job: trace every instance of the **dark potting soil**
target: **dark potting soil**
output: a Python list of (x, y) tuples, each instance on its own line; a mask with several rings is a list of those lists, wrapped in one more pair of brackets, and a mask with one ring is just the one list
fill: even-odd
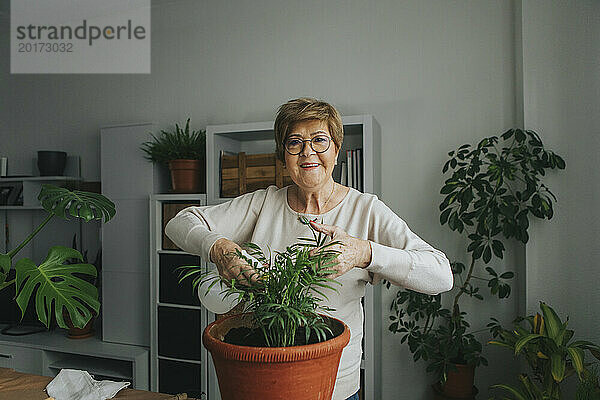
[[(258, 328), (239, 327), (230, 329), (223, 341), (230, 344), (255, 347), (268, 347), (265, 341), (262, 331)], [(304, 327), (300, 327), (297, 331), (295, 336), (294, 345), (295, 346), (318, 343), (320, 342), (315, 332), (312, 332), (308, 342), (306, 344), (305, 331)], [(343, 329), (336, 325), (332, 327), (333, 335), (326, 331), (326, 340), (329, 340), (341, 334)]]

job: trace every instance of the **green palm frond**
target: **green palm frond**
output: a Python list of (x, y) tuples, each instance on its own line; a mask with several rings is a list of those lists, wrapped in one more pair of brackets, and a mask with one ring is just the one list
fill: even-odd
[[(259, 274), (258, 281), (247, 286), (239, 285), (236, 280), (226, 282), (220, 276), (212, 274), (201, 266), (183, 266), (176, 269), (180, 274), (180, 284), (184, 279), (193, 277), (192, 287), (195, 292), (198, 286), (210, 282), (209, 289), (219, 282), (225, 296), (235, 296), (246, 303), (246, 309), (253, 313), (255, 326), (262, 330), (266, 343), (270, 346), (293, 346), (298, 328), (305, 328), (305, 341), (313, 334), (322, 342), (332, 331), (326, 321), (319, 315), (318, 311), (334, 311), (330, 308), (321, 306), (321, 299), (327, 299), (326, 291), (337, 291), (336, 285), (342, 284), (327, 276), (333, 272), (332, 267), (336, 265), (335, 259), (339, 253), (330, 247), (338, 242), (326, 243), (327, 237), (312, 230), (313, 238), (303, 239), (308, 243), (297, 243), (287, 247), (284, 252), (275, 252), (267, 258), (258, 244), (246, 243), (242, 247), (259, 262), (254, 261), (238, 251), (233, 255), (248, 262)], [(310, 255), (314, 247), (322, 247), (316, 254)]]

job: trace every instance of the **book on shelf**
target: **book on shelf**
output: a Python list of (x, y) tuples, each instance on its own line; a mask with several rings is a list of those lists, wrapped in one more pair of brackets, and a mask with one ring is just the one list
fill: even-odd
[(354, 187), (354, 173), (353, 175), (354, 169), (354, 162), (353, 151), (351, 150), (347, 150), (347, 172), (348, 182), (347, 186), (352, 187)]
[(355, 150), (355, 174), (357, 183), (355, 188), (360, 191), (362, 192), (364, 191), (363, 180), (363, 165), (362, 152), (362, 148), (359, 148)]
[(340, 164), (340, 168), (341, 172), (340, 177), (340, 184), (347, 186), (348, 184), (347, 161), (342, 161)]

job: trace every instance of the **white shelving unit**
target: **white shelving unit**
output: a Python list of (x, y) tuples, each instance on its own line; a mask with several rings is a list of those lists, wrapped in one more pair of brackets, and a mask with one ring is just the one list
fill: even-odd
[[(22, 191), (22, 204), (0, 205), (0, 224), (5, 227), (0, 233), (0, 252), (6, 252), (13, 248), (32, 232), (46, 216), (45, 212), (37, 198), (44, 183), (62, 187), (71, 184), (79, 184), (83, 179), (78, 176), (23, 176), (21, 177), (6, 177), (0, 178), (0, 188), (11, 188), (16, 191)], [(61, 218), (54, 218), (50, 225), (44, 230), (20, 253), (18, 257), (27, 257), (37, 260), (44, 259), (49, 247), (41, 246), (49, 236), (54, 240), (54, 244), (70, 245), (73, 235), (77, 233), (79, 241), (78, 245), (81, 249), (83, 232), (81, 220), (73, 219), (69, 221), (59, 220)], [(72, 173), (79, 175), (78, 163), (79, 165), (79, 156), (70, 156), (67, 165)]]
[[(220, 154), (222, 150), (236, 153), (241, 152), (248, 154), (270, 153), (275, 152), (274, 121), (206, 126), (207, 186), (207, 204), (217, 204), (231, 199), (220, 197)], [(349, 150), (363, 148), (363, 163), (364, 191), (380, 195), (381, 185), (381, 173), (380, 152), (381, 146), (380, 127), (372, 115), (343, 116), (344, 140), (340, 153), (340, 158)], [(382, 333), (381, 284), (375, 287), (368, 285), (364, 300), (365, 319), (363, 356), (364, 384), (363, 391), (365, 400), (376, 400), (381, 398), (381, 341)], [(340, 175), (339, 166), (333, 171), (334, 178)]]
[[(207, 163), (206, 167), (207, 197), (208, 204), (217, 204), (231, 199), (220, 197), (220, 151), (227, 151), (235, 153), (244, 152), (248, 154), (270, 153), (275, 152), (274, 125), (273, 121), (264, 122), (218, 125), (211, 125), (206, 127), (206, 153)], [(379, 154), (381, 145), (379, 125), (371, 115), (359, 115), (342, 117), (344, 129), (344, 141), (340, 153), (340, 162), (344, 159), (347, 150), (363, 148), (364, 176), (365, 183), (364, 192), (379, 194), (381, 189), (381, 170)], [(339, 177), (339, 165), (334, 171), (334, 177)]]
[(149, 390), (148, 352), (145, 348), (134, 346), (109, 343), (104, 342), (97, 337), (93, 337), (79, 340), (68, 339), (63, 331), (46, 331), (24, 336), (10, 336), (0, 334), (0, 367), (12, 368), (18, 371), (52, 377), (57, 375), (61, 368), (66, 368), (86, 370), (98, 380), (109, 379), (119, 381), (128, 381), (132, 383), (132, 388), (143, 390)]
[[(213, 318), (200, 304), (196, 295), (191, 292), (191, 279), (179, 285), (172, 268), (182, 265), (205, 265), (198, 256), (194, 256), (180, 250), (163, 249), (162, 243), (163, 229), (163, 204), (183, 204), (206, 205), (206, 194), (159, 194), (150, 196), (150, 301), (151, 307), (150, 316), (151, 336), (150, 340), (151, 390), (169, 393), (169, 387), (187, 385), (188, 395), (200, 398), (200, 392), (209, 393), (208, 383), (209, 357), (207, 350), (202, 346), (201, 339), (202, 332), (209, 322), (209, 318)], [(173, 320), (182, 332), (180, 335), (172, 330)], [(178, 369), (189, 375), (180, 377), (175, 376)], [(179, 351), (180, 346), (186, 351)], [(166, 344), (167, 341), (176, 345)]]
[(17, 183), (22, 183), (23, 199), (23, 205), (10, 205), (0, 206), (0, 209), (9, 209), (13, 210), (24, 209), (42, 209), (37, 198), (43, 184), (51, 184), (59, 186), (63, 186), (68, 183), (72, 183), (81, 182), (82, 178), (73, 176), (37, 176), (33, 177), (24, 177), (0, 178), (0, 187), (1, 187), (7, 184)]

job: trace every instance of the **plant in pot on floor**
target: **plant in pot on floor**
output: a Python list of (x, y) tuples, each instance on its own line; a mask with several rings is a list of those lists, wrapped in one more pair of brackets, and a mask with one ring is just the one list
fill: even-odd
[(175, 131), (168, 131), (162, 130), (158, 137), (152, 134), (153, 140), (142, 144), (141, 149), (146, 153), (145, 158), (150, 161), (161, 164), (168, 165), (171, 175), (172, 191), (176, 193), (197, 193), (204, 190), (205, 182), (205, 175), (204, 170), (206, 145), (205, 144), (205, 131), (201, 130), (190, 130), (190, 120), (189, 117), (183, 130), (179, 125), (175, 123)]
[(483, 330), (472, 330), (466, 312), (460, 309), (460, 301), (469, 298), (483, 300), (480, 284), (487, 284), (492, 295), (501, 299), (509, 297), (511, 290), (509, 282), (515, 274), (511, 271), (497, 271), (491, 264), (493, 259), (502, 259), (505, 249), (504, 239), (515, 239), (523, 244), (528, 242), (529, 218), (551, 219), (553, 215), (553, 203), (556, 199), (542, 180), (548, 170), (565, 168), (565, 163), (561, 157), (545, 149), (538, 135), (531, 130), (511, 129), (499, 137), (494, 136), (485, 138), (474, 147), (466, 143), (450, 153), (443, 170), (453, 169), (452, 176), (446, 180), (441, 192), (445, 197), (439, 207), (441, 224), (466, 237), (467, 241), (468, 267), (461, 261), (450, 262), (457, 285), (450, 307), (443, 307), (441, 295), (430, 296), (403, 289), (399, 290), (392, 303), (389, 330), (402, 335), (401, 343), (407, 343), (415, 361), (422, 359), (427, 363), (427, 371), (434, 373), (438, 384), (434, 385), (435, 390), (450, 398), (469, 398), (473, 396), (474, 368), (480, 365), (488, 365), (482, 353), (482, 346), (475, 334)]
[[(537, 313), (524, 318), (519, 316), (514, 322), (514, 328), (509, 330), (503, 328), (496, 320), (489, 325), (494, 336), (499, 338), (488, 343), (511, 349), (515, 356), (524, 357), (530, 370), (530, 374), (518, 374), (519, 386), (504, 384), (495, 384), (492, 388), (501, 390), (519, 400), (560, 400), (562, 396), (561, 386), (567, 378), (576, 374), (579, 381), (575, 400), (600, 399), (600, 388), (598, 384), (598, 377), (595, 369), (589, 368), (591, 364), (585, 362), (586, 349), (597, 359), (600, 360), (600, 346), (588, 341), (578, 340), (573, 340), (574, 330), (567, 329), (568, 319), (563, 322), (552, 308), (541, 301), (540, 306), (542, 314)], [(528, 322), (524, 328), (524, 321)]]
[[(20, 259), (14, 265), (15, 278), (7, 280), (15, 257), (35, 236), (49, 222), (55, 217), (66, 219), (71, 217), (80, 218), (87, 222), (93, 220), (102, 220), (107, 223), (115, 214), (115, 204), (101, 194), (67, 189), (46, 184), (42, 186), (38, 199), (48, 215), (33, 232), (14, 249), (5, 254), (0, 254), (0, 291), (15, 284), (15, 298), (23, 317), (32, 296), (36, 296), (34, 302), (38, 319), (49, 329), (53, 314), (58, 326), (64, 329), (68, 328), (63, 317), (63, 308), (67, 313), (74, 326), (82, 329), (92, 317), (92, 312), (98, 313), (99, 308), (98, 293), (96, 286), (76, 275), (98, 276), (94, 265), (83, 263), (83, 255), (77, 250), (63, 246), (54, 246), (49, 249), (47, 257), (39, 266), (27, 258)], [(78, 264), (69, 264), (67, 260), (78, 259)]]
[[(313, 238), (301, 238), (299, 243), (291, 245), (283, 252), (278, 252), (267, 258), (256, 244), (248, 243), (243, 247), (254, 260), (239, 251), (234, 255), (249, 262), (259, 275), (257, 281), (245, 286), (235, 280), (227, 281), (196, 266), (181, 266), (182, 279), (195, 275), (192, 286), (196, 288), (207, 281), (212, 285), (220, 284), (227, 296), (236, 296), (245, 306), (244, 313), (215, 321), (205, 329), (202, 342), (211, 353), (217, 373), (221, 395), (224, 400), (241, 399), (331, 399), (342, 350), (350, 340), (349, 328), (342, 321), (317, 313), (332, 309), (320, 306), (319, 302), (326, 297), (322, 289), (335, 290), (334, 284), (340, 283), (327, 277), (332, 271), (338, 252), (328, 248), (340, 242), (331, 242), (325, 245), (326, 236), (312, 230)], [(307, 218), (301, 218), (302, 223), (309, 225)], [(310, 251), (318, 247), (319, 251), (312, 255)]]

